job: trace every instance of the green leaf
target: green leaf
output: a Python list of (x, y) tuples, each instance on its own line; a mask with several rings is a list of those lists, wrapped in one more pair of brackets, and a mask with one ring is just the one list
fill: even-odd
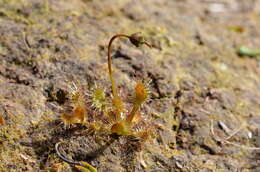
[(238, 54), (241, 55), (245, 55), (253, 57), (256, 56), (260, 55), (260, 50), (256, 50), (248, 48), (244, 46), (241, 46), (238, 51)]
[(85, 166), (76, 165), (75, 167), (82, 172), (97, 172), (97, 169), (88, 163), (83, 161), (80, 161), (81, 164)]

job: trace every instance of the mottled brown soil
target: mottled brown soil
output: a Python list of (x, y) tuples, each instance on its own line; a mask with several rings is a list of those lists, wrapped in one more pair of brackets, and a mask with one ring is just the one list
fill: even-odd
[[(216, 1), (204, 0), (100, 0), (0, 0), (0, 112), (6, 123), (0, 127), (0, 171), (77, 171), (74, 167), (62, 161), (55, 152), (54, 145), (59, 141), (64, 141), (63, 147), (68, 157), (89, 162), (100, 171), (107, 172), (131, 171), (212, 172), (256, 172), (260, 170), (260, 132), (260, 57), (238, 56), (237, 51), (240, 45), (255, 49), (260, 49), (260, 0), (222, 0)], [(79, 125), (65, 129), (60, 117), (66, 103), (72, 82), (79, 83), (87, 90), (96, 85), (105, 87), (110, 91), (106, 60), (107, 44), (112, 35), (119, 33), (130, 34), (141, 31), (155, 47), (151, 49), (144, 47), (137, 49), (126, 40), (117, 40), (114, 46), (114, 56), (113, 65), (117, 81), (123, 98), (130, 96), (135, 78), (151, 80), (151, 98), (143, 108), (144, 116), (150, 118), (157, 130), (154, 138), (142, 144), (132, 138), (122, 137), (109, 144), (103, 152), (99, 151), (111, 136), (95, 133), (88, 133), (86, 128)]]

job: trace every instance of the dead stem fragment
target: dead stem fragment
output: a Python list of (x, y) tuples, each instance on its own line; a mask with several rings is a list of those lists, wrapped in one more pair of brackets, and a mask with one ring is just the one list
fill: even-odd
[[(214, 122), (212, 119), (211, 124), (211, 133), (213, 136), (214, 140), (216, 140), (218, 142), (228, 144), (239, 147), (239, 148), (247, 150), (260, 150), (260, 147), (253, 147), (242, 145), (241, 144), (228, 141), (227, 139), (231, 138), (231, 137), (235, 135), (233, 134), (224, 139), (217, 136), (214, 131)], [(235, 130), (235, 132), (232, 132), (236, 134), (239, 130), (240, 132), (240, 129), (236, 129), (238, 130)]]
[(1, 114), (0, 116), (0, 126), (1, 126), (5, 125), (5, 121), (3, 117), (2, 116)]
[(60, 148), (61, 142), (59, 142), (55, 144), (55, 150), (58, 156), (64, 161), (70, 164), (74, 165), (78, 165), (82, 166), (83, 165), (79, 162), (72, 160), (71, 160), (64, 155), (60, 152)]

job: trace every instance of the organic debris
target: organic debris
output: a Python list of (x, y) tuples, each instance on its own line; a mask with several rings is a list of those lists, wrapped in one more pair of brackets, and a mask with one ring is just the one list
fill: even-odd
[(5, 121), (2, 115), (0, 115), (0, 126), (1, 126), (5, 125)]

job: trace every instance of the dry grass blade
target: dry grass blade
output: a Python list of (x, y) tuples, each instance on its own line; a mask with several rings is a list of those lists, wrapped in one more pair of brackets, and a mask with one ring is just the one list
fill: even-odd
[(232, 133), (236, 133), (231, 135), (232, 136), (229, 136), (225, 139), (223, 139), (217, 136), (216, 135), (214, 131), (214, 122), (215, 121), (211, 120), (211, 124), (210, 128), (211, 130), (211, 134), (212, 134), (214, 139), (219, 142), (233, 145), (246, 150), (260, 150), (260, 147), (253, 147), (242, 145), (241, 144), (228, 141), (227, 139), (231, 138), (233, 136), (241, 130), (240, 128), (238, 131), (238, 129), (234, 131), (237, 131)]

